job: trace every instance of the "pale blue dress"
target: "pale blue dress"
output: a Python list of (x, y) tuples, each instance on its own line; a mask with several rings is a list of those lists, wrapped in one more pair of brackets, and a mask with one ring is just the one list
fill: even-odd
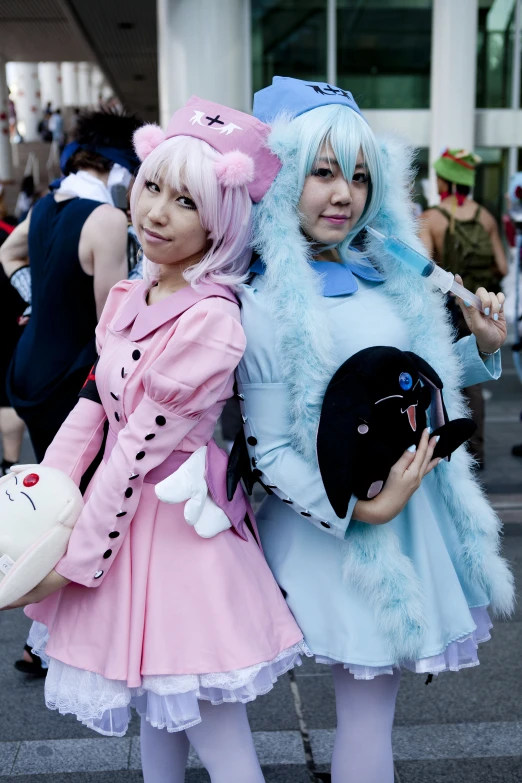
[[(395, 660), (377, 626), (373, 612), (362, 595), (342, 578), (343, 544), (356, 500), (352, 498), (346, 519), (338, 518), (328, 502), (318, 469), (306, 462), (290, 445), (287, 410), (288, 390), (283, 382), (274, 349), (274, 333), (264, 299), (263, 265), (259, 260), (252, 269), (258, 274), (240, 292), (243, 325), (247, 338), (247, 349), (237, 371), (238, 390), (250, 457), (264, 484), (272, 488), (257, 514), (260, 535), (267, 560), (305, 637), (305, 641), (319, 662), (344, 664), (356, 677), (366, 679), (382, 673), (391, 673)], [(490, 623), (486, 608), (488, 596), (468, 581), (458, 566), (456, 533), (446, 506), (438, 494), (434, 472), (430, 473), (398, 516), (388, 523), (400, 539), (402, 551), (411, 558), (422, 585), (426, 609), (427, 629), (420, 658), (405, 665), (416, 672), (436, 672), (478, 665), (477, 644), (489, 638)], [(411, 351), (407, 329), (394, 310), (389, 299), (382, 293), (378, 272), (365, 266), (315, 262), (315, 270), (323, 274), (323, 307), (327, 311), (337, 353), (338, 366), (359, 350), (376, 345), (387, 345)], [(500, 377), (499, 354), (484, 361), (479, 357), (474, 336), (461, 339), (455, 346), (464, 367), (465, 386)]]

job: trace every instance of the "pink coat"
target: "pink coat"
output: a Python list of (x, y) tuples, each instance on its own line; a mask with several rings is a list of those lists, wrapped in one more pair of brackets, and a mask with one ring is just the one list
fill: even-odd
[[(147, 283), (123, 281), (112, 289), (97, 330), (99, 357), (96, 369), (96, 384), (102, 404), (81, 398), (46, 453), (44, 464), (60, 468), (78, 482), (101, 447), (105, 420), (109, 421), (109, 432), (103, 460), (86, 492), (86, 505), (70, 539), (68, 550), (55, 569), (73, 583), (43, 602), (27, 608), (26, 613), (49, 627), (48, 655), (69, 664), (139, 687), (142, 675), (215, 673), (235, 670), (268, 661), (303, 638), (251, 532), (242, 524), (243, 510), (250, 509), (241, 492), (235, 506), (235, 526), (211, 539), (202, 539), (183, 519), (183, 505), (166, 505), (157, 500), (153, 485), (171, 472), (192, 452), (209, 442), (226, 399), (232, 395), (233, 373), (243, 354), (245, 341), (236, 300), (227, 287), (206, 284), (199, 293), (188, 287), (151, 306), (147, 305)], [(224, 456), (213, 443), (209, 450), (222, 472)]]

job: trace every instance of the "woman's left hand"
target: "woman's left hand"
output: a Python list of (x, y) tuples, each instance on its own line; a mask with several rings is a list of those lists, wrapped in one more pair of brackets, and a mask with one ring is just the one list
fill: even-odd
[[(489, 354), (496, 352), (505, 342), (507, 335), (507, 329), (504, 308), (505, 297), (503, 293), (497, 293), (488, 292), (483, 288), (479, 288), (476, 292), (482, 303), (484, 310), (484, 314), (471, 305), (467, 306), (460, 298), (458, 301), (469, 329), (475, 336), (479, 350)], [(455, 280), (462, 285), (462, 280), (459, 275), (455, 275)]]
[(43, 600), (53, 593), (70, 583), (70, 581), (62, 576), (56, 571), (52, 570), (36, 587), (24, 596), (19, 599), (3, 609), (11, 609), (23, 607), (33, 603), (37, 603)]

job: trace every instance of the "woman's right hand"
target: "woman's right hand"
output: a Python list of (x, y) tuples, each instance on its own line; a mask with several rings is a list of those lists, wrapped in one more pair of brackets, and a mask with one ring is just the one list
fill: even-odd
[(429, 431), (425, 428), (416, 451), (405, 451), (399, 460), (392, 466), (387, 480), (381, 492), (373, 500), (358, 500), (354, 508), (353, 519), (372, 524), (384, 524), (398, 515), (420, 485), (422, 480), (441, 460), (433, 458), (433, 453), (439, 437), (429, 437)]

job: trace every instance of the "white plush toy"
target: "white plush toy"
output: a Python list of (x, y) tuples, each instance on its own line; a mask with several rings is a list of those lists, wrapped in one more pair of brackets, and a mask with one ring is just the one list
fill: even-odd
[(67, 475), (56, 469), (39, 465), (13, 466), (10, 473), (0, 479), (0, 608), (10, 605), (36, 587), (54, 567), (65, 553), (71, 532), (83, 508), (83, 500), (79, 489)]
[(184, 516), (187, 523), (195, 528), (196, 532), (203, 538), (210, 538), (230, 528), (231, 524), (225, 513), (217, 505), (210, 496), (205, 478), (205, 471), (207, 447), (203, 446), (194, 452), (178, 470), (156, 485), (155, 492), (159, 500), (166, 503), (175, 504), (187, 501), (184, 508)]

